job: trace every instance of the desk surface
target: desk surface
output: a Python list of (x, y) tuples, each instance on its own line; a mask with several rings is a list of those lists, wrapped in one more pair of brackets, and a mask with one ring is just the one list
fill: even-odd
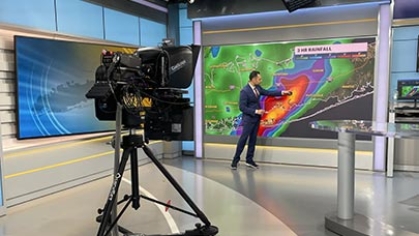
[(419, 138), (419, 124), (405, 123), (396, 123), (380, 122), (361, 120), (320, 120), (318, 121), (314, 121), (310, 123), (311, 128), (321, 130), (339, 132), (351, 133), (363, 135), (376, 136), (381, 136), (399, 138)]

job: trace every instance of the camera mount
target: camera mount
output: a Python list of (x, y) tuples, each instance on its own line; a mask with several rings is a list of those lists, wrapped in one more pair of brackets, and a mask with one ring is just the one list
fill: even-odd
[[(130, 204), (136, 211), (140, 206), (140, 198), (150, 201), (198, 218), (205, 224), (203, 225), (197, 223), (195, 229), (185, 231), (183, 234), (179, 234), (159, 235), (162, 236), (176, 235), (195, 236), (215, 236), (218, 232), (218, 228), (212, 225), (205, 215), (196, 205), (179, 184), (167, 170), (158, 160), (144, 142), (142, 135), (134, 134), (133, 130), (130, 130), (130, 134), (126, 136), (123, 136), (122, 145), (123, 152), (117, 172), (105, 205), (103, 209), (99, 209), (100, 216), (99, 217), (100, 225), (97, 236), (107, 236)], [(140, 194), (139, 192), (138, 175), (138, 156), (137, 149), (142, 148), (144, 152), (172, 185), (194, 212), (190, 212), (168, 204), (161, 202)], [(112, 207), (116, 201), (116, 196), (118, 192), (119, 188), (128, 159), (130, 159), (131, 166), (132, 194), (131, 196), (125, 195), (122, 201), (117, 202), (119, 204), (126, 202), (126, 204), (113, 222), (110, 222), (112, 215)], [(125, 236), (143, 235), (145, 234), (135, 234), (121, 227), (120, 230)]]

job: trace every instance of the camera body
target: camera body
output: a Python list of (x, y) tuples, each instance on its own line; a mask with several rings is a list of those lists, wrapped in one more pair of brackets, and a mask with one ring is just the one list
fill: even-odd
[(193, 140), (193, 107), (191, 107), (189, 98), (182, 97), (188, 92), (184, 89), (189, 88), (193, 77), (196, 61), (200, 48), (196, 46), (166, 46), (155, 48), (142, 48), (131, 54), (118, 52), (102, 51), (101, 64), (96, 70), (95, 77), (95, 83), (85, 96), (95, 100), (95, 115), (100, 120), (116, 120), (116, 111), (119, 103), (122, 108), (122, 123), (125, 129), (138, 128), (144, 129), (145, 140)]

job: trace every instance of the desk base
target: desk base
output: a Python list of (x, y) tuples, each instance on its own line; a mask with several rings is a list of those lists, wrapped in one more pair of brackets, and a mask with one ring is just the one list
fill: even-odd
[(370, 236), (368, 235), (393, 236), (395, 235), (400, 236), (419, 236), (419, 234), (414, 233), (395, 228), (393, 226), (385, 224), (381, 222), (375, 221), (363, 215), (355, 213), (353, 219), (349, 220), (343, 220), (338, 218), (336, 212), (326, 214), (325, 219), (325, 228), (337, 234), (344, 236)]

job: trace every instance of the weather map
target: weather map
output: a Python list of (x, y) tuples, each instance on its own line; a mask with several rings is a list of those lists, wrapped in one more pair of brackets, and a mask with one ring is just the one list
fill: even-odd
[[(239, 135), (242, 129), (241, 124), (241, 112), (238, 107), (240, 90), (248, 83), (249, 73), (253, 70), (260, 70), (263, 80), (261, 86), (269, 90), (292, 90), (292, 96), (274, 97), (261, 96), (260, 101), (261, 107), (267, 112), (262, 116), (258, 135), (264, 137), (295, 136), (294, 133), (298, 133), (298, 137), (305, 136), (309, 137), (312, 131), (309, 127), (308, 122), (316, 119), (336, 119), (340, 118), (351, 119), (371, 119), (372, 115), (375, 45), (374, 38), (357, 39), (333, 39), (304, 42), (271, 43), (238, 45), (208, 46), (204, 48), (204, 97), (205, 129), (207, 135)], [(290, 132), (294, 128), (297, 132)]]

